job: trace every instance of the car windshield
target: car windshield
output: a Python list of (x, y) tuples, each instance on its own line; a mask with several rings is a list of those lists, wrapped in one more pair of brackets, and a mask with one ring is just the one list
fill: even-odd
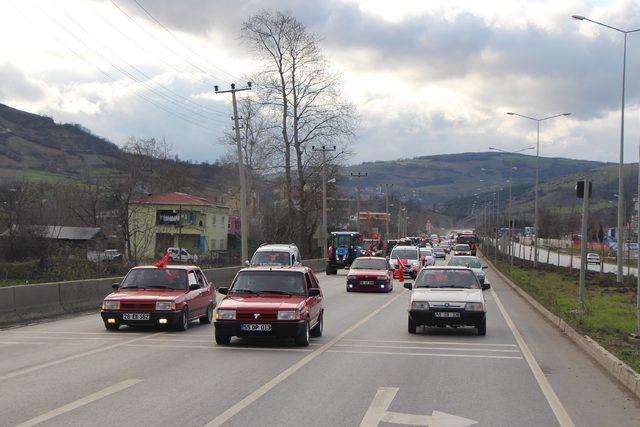
[(359, 258), (354, 261), (351, 266), (352, 269), (367, 269), (386, 270), (387, 268), (386, 260), (382, 259), (365, 259)]
[(414, 249), (394, 249), (391, 254), (390, 258), (393, 259), (417, 259), (417, 251)]
[(460, 245), (456, 245), (455, 248), (456, 251), (468, 251), (470, 250), (470, 246), (466, 244), (458, 244)]
[(299, 295), (305, 295), (305, 284), (303, 274), (299, 272), (271, 271), (247, 271), (239, 273), (231, 288), (230, 293), (240, 294), (243, 293), (252, 293), (256, 294), (269, 293)]
[(457, 242), (462, 243), (476, 243), (478, 242), (478, 238), (475, 236), (460, 236), (457, 238)]
[(289, 253), (281, 251), (259, 251), (255, 253), (251, 262), (251, 265), (289, 265), (290, 263)]
[(141, 268), (139, 269), (132, 269), (127, 275), (121, 284), (120, 289), (143, 289), (152, 288), (182, 290), (186, 289), (187, 277), (186, 270), (182, 269), (162, 268)]
[(481, 268), (482, 266), (480, 262), (477, 258), (467, 257), (454, 257), (449, 261), (448, 265), (451, 266), (467, 266), (471, 268)]
[(421, 249), (420, 252), (423, 255), (427, 256), (431, 256), (432, 254), (432, 250), (430, 249)]
[(476, 278), (472, 271), (468, 270), (440, 269), (427, 269), (422, 271), (421, 271), (416, 279), (415, 286), (417, 288), (453, 288), (476, 289), (480, 289)]

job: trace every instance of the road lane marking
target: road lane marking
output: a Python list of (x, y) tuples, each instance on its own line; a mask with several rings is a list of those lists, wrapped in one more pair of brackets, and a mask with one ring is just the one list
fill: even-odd
[(354, 331), (363, 325), (402, 296), (406, 295), (405, 290), (403, 290), (382, 305), (329, 341), (321, 347), (315, 350), (297, 362), (232, 406), (204, 426), (207, 427), (216, 427), (221, 425), (230, 419), (279, 384), (329, 349), (335, 344)]
[(416, 346), (401, 346), (379, 345), (357, 344), (336, 344), (335, 347), (343, 347), (366, 348), (375, 348), (398, 349), (416, 349), (433, 350), (456, 351), (467, 351), (490, 352), (520, 353), (520, 351), (516, 349), (488, 349), (482, 348), (460, 347), (438, 347)]
[(395, 397), (399, 389), (395, 387), (383, 387), (379, 388), (359, 427), (377, 427), (380, 422), (408, 425), (440, 427), (464, 427), (473, 425), (478, 423), (476, 421), (434, 410), (430, 416), (426, 415), (418, 415), (388, 411), (388, 409)]
[(489, 289), (498, 307), (508, 326), (511, 330), (537, 382), (556, 417), (560, 425), (564, 427), (574, 427), (574, 424), (540, 367), (516, 326), (507, 312), (497, 294), (493, 289)]
[(52, 343), (48, 342), (31, 342), (7, 341), (2, 341), (0, 344), (5, 345), (17, 345), (21, 344), (34, 345), (32, 344), (39, 345), (48, 345)]
[(372, 355), (394, 355), (415, 356), (444, 357), (473, 358), (496, 359), (503, 359), (522, 360), (522, 356), (485, 355), (442, 353), (411, 352), (400, 352), (378, 351), (343, 350), (327, 350), (327, 353), (363, 354)]
[(11, 372), (0, 376), (0, 381), (2, 381), (22, 375), (30, 373), (56, 365), (88, 356), (117, 348), (143, 340), (147, 338), (157, 336), (162, 334), (165, 332), (159, 332), (154, 334), (133, 339), (117, 343), (65, 357)]
[(465, 342), (433, 341), (412, 341), (390, 340), (379, 340), (357, 339), (350, 339), (346, 338), (342, 341), (357, 342), (368, 342), (391, 343), (421, 344), (428, 345), (460, 345), (483, 346), (512, 347), (518, 347), (517, 344), (497, 344), (469, 342)]
[(99, 341), (103, 340), (116, 341), (121, 341), (125, 338), (107, 337), (66, 337), (54, 336), (52, 337), (32, 335), (12, 335), (11, 338), (30, 339), (35, 339), (58, 340), (72, 340)]
[(128, 344), (127, 347), (132, 347), (163, 348), (186, 349), (199, 349), (222, 350), (234, 350), (267, 351), (294, 352), (309, 352), (314, 351), (309, 349), (281, 348), (257, 347), (228, 347), (209, 345), (211, 346), (198, 345), (190, 346), (186, 345), (154, 344)]
[(141, 382), (143, 380), (137, 379), (130, 379), (118, 383), (97, 392), (84, 397), (38, 416), (16, 426), (17, 427), (27, 427), (34, 426), (58, 416), (74, 410), (81, 407), (110, 395), (116, 393)]

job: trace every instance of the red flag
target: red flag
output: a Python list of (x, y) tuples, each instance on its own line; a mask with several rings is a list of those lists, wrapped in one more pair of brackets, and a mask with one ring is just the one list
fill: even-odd
[(170, 256), (169, 252), (167, 252), (160, 261), (153, 264), (155, 266), (159, 268), (163, 268), (166, 267)]
[(403, 264), (401, 259), (399, 258), (397, 259), (398, 265), (398, 277), (400, 282), (402, 282), (404, 281)]

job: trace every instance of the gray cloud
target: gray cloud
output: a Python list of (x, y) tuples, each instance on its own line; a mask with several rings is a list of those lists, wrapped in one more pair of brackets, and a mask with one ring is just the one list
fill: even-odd
[(44, 98), (45, 94), (44, 88), (36, 82), (28, 78), (24, 72), (8, 63), (0, 63), (0, 82), (3, 82), (0, 86), (0, 101), (36, 101)]

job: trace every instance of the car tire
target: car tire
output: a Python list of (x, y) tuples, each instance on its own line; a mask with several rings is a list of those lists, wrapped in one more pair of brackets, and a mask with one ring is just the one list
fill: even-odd
[(213, 304), (208, 304), (206, 314), (199, 319), (201, 324), (211, 324), (213, 319)]
[(215, 333), (215, 338), (216, 344), (221, 345), (226, 345), (230, 344), (231, 340), (231, 336), (221, 333), (219, 329), (216, 328)]
[(176, 330), (181, 331), (186, 331), (189, 327), (189, 323), (188, 310), (186, 307), (182, 309), (181, 315), (176, 324)]
[(305, 347), (309, 346), (310, 340), (310, 328), (309, 321), (305, 321), (305, 326), (301, 332), (295, 337), (295, 343), (296, 345), (301, 347)]
[(408, 333), (413, 334), (415, 335), (417, 326), (415, 322), (409, 317), (408, 320)]
[(313, 337), (321, 337), (323, 332), (323, 313), (320, 313), (319, 317), (318, 322), (314, 328), (310, 330), (310, 336)]
[(106, 323), (105, 324), (105, 328), (110, 331), (116, 331), (119, 329), (120, 325), (119, 323), (112, 324)]
[(333, 275), (337, 274), (337, 268), (334, 267), (328, 264), (326, 267), (325, 272), (327, 276), (329, 275)]
[(481, 336), (485, 336), (486, 334), (486, 317), (477, 327), (478, 335)]

